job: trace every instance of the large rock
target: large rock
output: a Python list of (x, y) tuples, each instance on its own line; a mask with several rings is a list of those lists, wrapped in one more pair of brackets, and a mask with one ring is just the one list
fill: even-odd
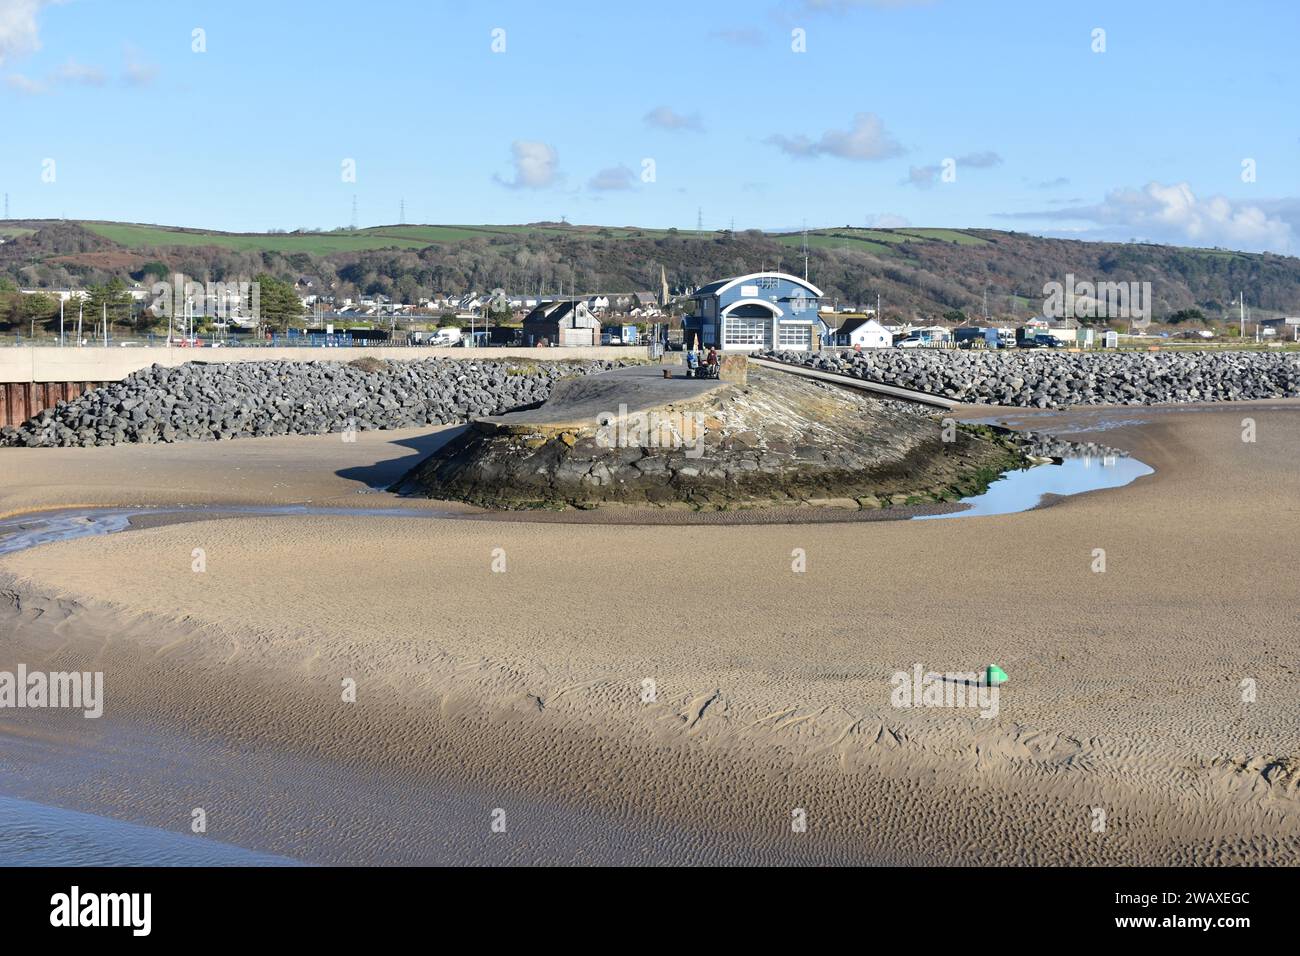
[(1300, 360), (1295, 353), (1275, 351), (1072, 352), (1033, 350), (875, 349), (860, 352), (768, 353), (767, 357), (872, 381), (943, 395), (967, 403), (1053, 408), (1074, 405), (1122, 404), (1133, 405), (1300, 397)]

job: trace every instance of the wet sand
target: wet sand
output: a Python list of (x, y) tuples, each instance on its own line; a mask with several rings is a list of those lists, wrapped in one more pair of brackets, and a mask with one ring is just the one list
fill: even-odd
[(33, 510), (81, 506), (268, 505), (300, 503), (434, 508), (438, 505), (417, 499), (401, 500), (379, 492), (466, 426), (453, 425), (415, 429), (357, 432), (350, 442), (341, 433), (316, 436), (84, 448), (4, 449), (0, 457), (0, 518)]
[[(50, 711), (0, 711), (8, 761), (20, 760), (27, 790), (6, 794), (178, 830), (202, 798), (223, 842), (302, 859), (341, 862), (491, 862), (1300, 863), (1298, 587), (1291, 572), (1300, 522), (1300, 401), (1193, 408), (1007, 412), (1026, 428), (1064, 428), (1130, 451), (1157, 471), (1125, 488), (1071, 497), (1030, 513), (949, 521), (678, 527), (370, 517), (239, 517), (155, 527), (38, 548), (0, 560), (9, 583), (0, 666), (103, 669), (108, 703), (99, 722)], [(317, 501), (411, 502), (359, 490), (415, 452), (387, 445), (392, 433), (363, 433), (351, 447), (335, 436), (160, 447), (20, 451), (0, 456), (0, 510), (74, 504)], [(993, 720), (966, 710), (891, 707), (894, 671), (973, 671), (991, 662), (1010, 674)], [(356, 703), (339, 699), (343, 679), (356, 680)], [(1256, 442), (1242, 442), (1243, 418), (1255, 419)], [(495, 809), (505, 810), (506, 832), (490, 832)], [(1256, 702), (1242, 703), (1241, 681), (1256, 684)], [(203, 549), (206, 571), (192, 571), (194, 548)], [(1105, 549), (1106, 572), (1093, 572), (1097, 548)], [(147, 492), (121, 492), (147, 474)]]

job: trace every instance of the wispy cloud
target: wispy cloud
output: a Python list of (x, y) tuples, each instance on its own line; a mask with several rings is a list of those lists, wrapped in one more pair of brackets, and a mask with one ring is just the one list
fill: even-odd
[(909, 167), (908, 176), (899, 185), (910, 185), (922, 189), (928, 189), (936, 184), (941, 168), (937, 165), (918, 166)]
[(538, 141), (516, 140), (511, 145), (512, 156), (513, 176), (510, 180), (494, 174), (494, 180), (505, 187), (515, 189), (536, 189), (545, 188), (555, 184), (559, 177), (558, 154), (554, 147), (546, 143)]
[(648, 125), (665, 130), (702, 132), (703, 128), (701, 119), (698, 114), (687, 115), (679, 113), (667, 106), (659, 106), (647, 112), (643, 118)]
[(15, 91), (27, 95), (41, 95), (48, 92), (48, 88), (42, 83), (23, 74), (14, 73), (6, 76), (6, 86)]
[(857, 113), (849, 130), (828, 130), (815, 140), (803, 135), (793, 136), (774, 134), (765, 141), (791, 156), (809, 158), (827, 155), (855, 161), (869, 161), (890, 158), (902, 154), (905, 150), (885, 129), (881, 118), (873, 113)]
[[(86, 87), (101, 88), (108, 85), (109, 73), (98, 66), (83, 63), (74, 58), (69, 58), (58, 68), (40, 79), (21, 73), (8, 74), (5, 84), (14, 91), (28, 95), (42, 95), (56, 92), (59, 88), (74, 87)], [(151, 85), (157, 74), (156, 67), (142, 61), (134, 50), (128, 47), (124, 52), (124, 63), (119, 81), (126, 86), (137, 87)], [(7, 1), (0, 0), (0, 6)]]
[(957, 158), (958, 167), (979, 168), (989, 168), (1001, 165), (1003, 159), (1000, 154), (993, 151), (983, 151), (967, 154)]
[(103, 86), (106, 80), (104, 72), (98, 68), (84, 64), (70, 58), (54, 73), (54, 78), (61, 83), (73, 85)]
[[(923, 189), (931, 188), (939, 181), (942, 165), (910, 166), (908, 176), (899, 184), (913, 186)], [(1003, 161), (1001, 155), (991, 150), (967, 154), (954, 159), (956, 172), (964, 168), (977, 169), (986, 169), (1000, 165)]]
[(620, 165), (600, 170), (588, 183), (588, 187), (593, 190), (602, 191), (627, 190), (634, 188), (635, 176), (632, 170), (625, 166)]
[(759, 30), (754, 28), (731, 28), (713, 31), (709, 34), (710, 38), (715, 39), (738, 46), (749, 47), (756, 47), (762, 44), (765, 35)]
[(157, 76), (157, 67), (142, 60), (137, 50), (129, 46), (124, 49), (125, 62), (123, 70), (123, 80), (130, 86), (143, 86), (150, 85)]

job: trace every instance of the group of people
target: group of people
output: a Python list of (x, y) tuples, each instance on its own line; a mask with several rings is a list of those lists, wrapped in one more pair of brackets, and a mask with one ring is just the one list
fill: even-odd
[[(693, 345), (687, 349), (686, 360), (686, 365), (688, 372), (688, 377), (701, 377), (699, 373), (701, 369), (701, 358), (699, 353)], [(703, 368), (706, 373), (706, 377), (717, 377), (718, 357), (715, 347), (710, 347), (703, 361)]]

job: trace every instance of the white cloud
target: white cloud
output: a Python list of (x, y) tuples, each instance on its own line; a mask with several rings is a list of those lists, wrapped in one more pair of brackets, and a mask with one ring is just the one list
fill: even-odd
[(702, 131), (702, 123), (698, 114), (692, 114), (688, 115), (680, 114), (667, 106), (659, 106), (646, 113), (643, 120), (648, 124), (655, 127), (668, 130), (675, 130)]
[(774, 134), (765, 141), (790, 155), (798, 157), (812, 157), (827, 155), (858, 161), (878, 160), (900, 155), (904, 149), (884, 128), (882, 120), (875, 113), (857, 113), (849, 130), (827, 130), (815, 141), (803, 135), (789, 136), (782, 134)]
[(42, 8), (51, 4), (50, 0), (0, 0), (0, 64), (13, 57), (22, 56), (40, 49), (39, 30), (36, 16)]
[(1199, 199), (1188, 183), (1166, 184), (1151, 182), (1141, 189), (1123, 188), (1110, 191), (1101, 203), (1043, 211), (1003, 214), (1006, 218), (1038, 219), (1089, 222), (1107, 235), (1200, 246), (1222, 246), (1251, 250), (1292, 251), (1295, 247), (1294, 200), (1235, 201), (1219, 195)]
[(521, 188), (538, 189), (553, 185), (558, 180), (558, 154), (554, 147), (539, 141), (515, 140), (511, 146), (514, 171), (513, 178), (508, 180), (498, 176), (494, 177), (498, 183), (509, 188)]
[(600, 170), (588, 183), (588, 188), (595, 190), (602, 191), (625, 190), (632, 189), (635, 181), (635, 176), (632, 170), (625, 166), (620, 165)]

